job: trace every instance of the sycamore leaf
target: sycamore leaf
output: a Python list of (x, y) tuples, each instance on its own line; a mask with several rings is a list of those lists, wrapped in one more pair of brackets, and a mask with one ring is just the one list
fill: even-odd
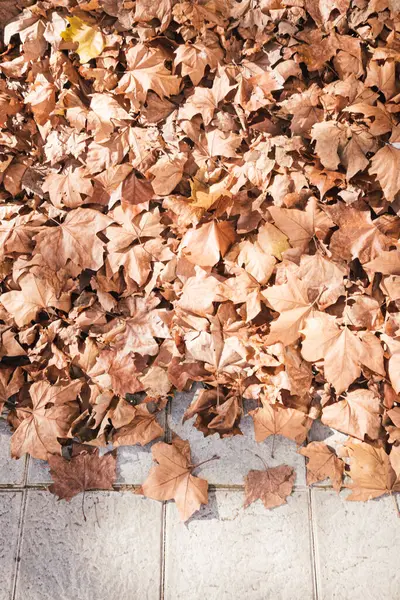
[(66, 293), (57, 294), (48, 281), (41, 280), (31, 273), (27, 273), (18, 280), (22, 291), (11, 291), (0, 295), (0, 302), (13, 317), (18, 326), (22, 327), (34, 319), (40, 311), (51, 307), (68, 313), (70, 309), (71, 305), (70, 295)]
[(20, 458), (23, 454), (28, 453), (35, 458), (46, 460), (49, 454), (60, 454), (61, 446), (58, 439), (67, 436), (71, 423), (79, 413), (79, 407), (76, 399), (82, 385), (81, 380), (75, 380), (70, 382), (53, 385), (46, 381), (41, 381), (33, 383), (30, 389), (30, 395), (32, 403), (32, 408), (28, 407), (16, 409), (20, 422), (11, 439), (11, 454), (13, 458)]
[(300, 448), (298, 452), (308, 458), (307, 467), (307, 485), (311, 485), (314, 483), (330, 478), (332, 482), (333, 487), (336, 491), (340, 491), (342, 483), (345, 465), (343, 461), (337, 457), (336, 453), (323, 442), (311, 442), (304, 448)]
[(332, 220), (338, 225), (338, 230), (334, 232), (330, 240), (329, 247), (335, 258), (351, 261), (354, 258), (358, 258), (362, 264), (378, 256), (384, 251), (388, 249), (391, 244), (391, 240), (378, 228), (379, 220), (372, 221), (369, 208), (363, 202), (358, 205), (346, 206), (343, 202), (337, 205), (324, 207), (324, 209)]
[(145, 102), (149, 90), (153, 90), (161, 97), (178, 94), (180, 85), (180, 80), (176, 75), (172, 75), (170, 71), (163, 65), (168, 56), (159, 48), (150, 48), (141, 43), (137, 43), (126, 52), (126, 58), (128, 67), (128, 71), (123, 75), (116, 89), (116, 93), (122, 93), (130, 97), (132, 102), (135, 107), (139, 107), (140, 103)]
[(361, 373), (361, 366), (365, 365), (372, 370), (382, 374), (382, 364), (383, 350), (380, 346), (377, 356), (372, 356), (368, 345), (347, 327), (340, 329), (335, 322), (335, 318), (322, 312), (307, 319), (302, 333), (305, 337), (302, 343), (302, 356), (311, 363), (324, 358), (324, 371), (326, 379), (334, 386), (337, 394), (344, 392)]
[(380, 253), (377, 257), (367, 263), (364, 264), (364, 269), (376, 273), (381, 273), (387, 275), (400, 275), (400, 252), (396, 250), (390, 251), (384, 251)]
[(400, 149), (395, 148), (391, 144), (387, 144), (377, 152), (371, 159), (371, 165), (368, 173), (376, 176), (384, 193), (385, 198), (390, 202), (394, 200), (396, 195), (400, 189)]
[(227, 221), (217, 221), (213, 220), (197, 229), (190, 229), (182, 239), (181, 246), (188, 260), (195, 264), (203, 267), (215, 265), (226, 252), (235, 239), (236, 235), (232, 223)]
[(258, 443), (263, 441), (272, 435), (281, 435), (296, 441), (299, 445), (306, 439), (307, 433), (311, 425), (311, 419), (302, 412), (292, 408), (287, 408), (279, 404), (271, 404), (267, 401), (263, 402), (262, 408), (257, 408), (249, 413), (252, 417), (254, 422), (255, 438)]
[(138, 373), (136, 373), (133, 358), (129, 355), (120, 353), (113, 350), (104, 349), (97, 357), (95, 364), (87, 374), (95, 381), (100, 388), (105, 389), (111, 388), (114, 392), (122, 396), (128, 393), (135, 393), (142, 390), (142, 386), (137, 378)]
[(134, 406), (121, 399), (118, 404), (110, 416), (112, 422), (115, 429), (112, 438), (112, 442), (115, 447), (138, 444), (143, 446), (162, 436), (164, 431), (160, 424), (156, 421), (156, 413), (150, 413), (146, 404), (141, 404)]
[(325, 424), (333, 428), (349, 435), (363, 440), (366, 434), (371, 439), (377, 439), (381, 428), (380, 412), (380, 397), (370, 390), (358, 389), (347, 394), (345, 399), (324, 407), (321, 420)]
[(276, 227), (270, 223), (266, 222), (263, 226), (259, 228), (257, 240), (262, 249), (266, 254), (270, 254), (274, 256), (279, 260), (282, 260), (282, 253), (290, 248), (287, 236)]
[(353, 481), (348, 486), (353, 492), (345, 499), (349, 501), (364, 501), (376, 498), (389, 493), (396, 492), (400, 492), (400, 472), (399, 447), (393, 447), (389, 456), (383, 448), (375, 447), (365, 443), (357, 443), (347, 442), (343, 449), (343, 455), (350, 457), (350, 468), (349, 475)]
[(20, 390), (24, 383), (24, 374), (21, 368), (17, 367), (14, 371), (12, 368), (0, 368), (0, 415), (2, 411), (5, 403), (9, 398), (15, 394)]
[(245, 478), (245, 499), (244, 508), (246, 508), (255, 501), (261, 500), (267, 509), (278, 507), (286, 503), (286, 499), (292, 492), (295, 479), (295, 472), (293, 468), (286, 465), (280, 465), (280, 466), (268, 469), (264, 471), (254, 470), (249, 471)]
[(68, 460), (59, 456), (49, 456), (48, 460), (53, 483), (48, 487), (49, 491), (60, 499), (64, 499), (69, 501), (78, 494), (90, 490), (112, 490), (116, 477), (116, 456), (115, 452), (109, 452), (102, 456), (99, 456), (97, 448), (89, 452), (85, 450)]
[(58, 226), (42, 228), (35, 238), (36, 243), (35, 254), (40, 254), (44, 261), (54, 270), (64, 267), (69, 259), (81, 267), (97, 270), (103, 265), (104, 260), (103, 256), (104, 244), (96, 234), (106, 228), (111, 222), (110, 218), (95, 210), (78, 208), (68, 213), (64, 222)]
[(58, 208), (62, 208), (63, 204), (71, 208), (76, 208), (83, 204), (84, 200), (82, 196), (91, 196), (93, 191), (93, 187), (89, 178), (87, 177), (88, 173), (84, 167), (80, 167), (73, 169), (70, 165), (62, 174), (51, 173), (46, 178), (42, 188), (44, 192), (49, 192), (51, 202)]
[(80, 58), (80, 63), (87, 63), (92, 59), (97, 57), (102, 53), (105, 44), (103, 35), (97, 27), (93, 27), (87, 24), (77, 16), (68, 17), (69, 26), (65, 31), (61, 32), (61, 36), (65, 41), (69, 41), (78, 44), (77, 52)]
[(179, 183), (182, 178), (184, 166), (187, 160), (186, 154), (178, 153), (173, 156), (162, 156), (147, 172), (155, 176), (151, 183), (153, 189), (156, 194), (163, 196), (170, 194)]
[(275, 285), (265, 290), (262, 294), (272, 308), (280, 313), (278, 319), (272, 322), (270, 333), (267, 339), (267, 344), (274, 344), (279, 341), (286, 345), (290, 345), (300, 337), (300, 331), (306, 318), (310, 315), (313, 310), (313, 304), (308, 300), (307, 287), (302, 281), (289, 274), (287, 283), (280, 285)]
[(320, 209), (316, 200), (312, 198), (308, 203), (305, 210), (291, 209), (281, 208), (273, 206), (268, 209), (276, 225), (288, 238), (291, 245), (305, 250), (314, 235), (323, 240), (330, 227), (334, 225), (330, 218)]
[(182, 440), (178, 437), (174, 437), (171, 445), (160, 441), (152, 447), (153, 460), (157, 462), (157, 466), (153, 466), (146, 480), (143, 484), (140, 491), (147, 497), (162, 501), (174, 499), (181, 519), (185, 522), (204, 504), (208, 504), (208, 484), (206, 480), (193, 476), (192, 472), (195, 467), (191, 463), (190, 447), (188, 441)]

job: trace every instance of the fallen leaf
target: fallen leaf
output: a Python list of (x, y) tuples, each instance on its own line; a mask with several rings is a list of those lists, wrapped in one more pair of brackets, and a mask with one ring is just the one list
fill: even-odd
[(300, 448), (298, 452), (308, 458), (307, 467), (307, 485), (311, 485), (317, 482), (330, 478), (334, 489), (339, 492), (341, 488), (345, 465), (344, 463), (331, 448), (322, 442), (311, 442), (304, 448)]
[(68, 19), (69, 26), (65, 31), (61, 32), (61, 36), (65, 41), (69, 41), (78, 44), (77, 52), (79, 55), (81, 63), (87, 63), (92, 59), (98, 57), (102, 52), (105, 46), (103, 33), (96, 27), (92, 27), (76, 16), (66, 18)]
[(116, 456), (115, 452), (109, 452), (104, 455), (99, 456), (97, 448), (90, 452), (84, 451), (80, 453), (68, 460), (59, 456), (50, 456), (48, 460), (53, 483), (48, 487), (49, 491), (60, 499), (69, 501), (75, 496), (80, 493), (91, 490), (112, 490), (116, 477)]
[(157, 466), (153, 466), (146, 480), (141, 487), (141, 493), (150, 498), (163, 501), (174, 499), (181, 519), (185, 522), (204, 504), (208, 504), (208, 484), (206, 480), (193, 476), (192, 471), (195, 467), (191, 464), (191, 459), (189, 442), (174, 436), (171, 445), (160, 441), (152, 447), (153, 460), (157, 462)]
[(266, 508), (269, 509), (277, 507), (287, 503), (286, 498), (291, 494), (295, 479), (295, 473), (293, 468), (286, 465), (282, 465), (277, 467), (266, 469), (265, 471), (253, 470), (249, 471), (245, 478), (245, 499), (244, 508), (246, 508), (255, 501), (261, 500)]

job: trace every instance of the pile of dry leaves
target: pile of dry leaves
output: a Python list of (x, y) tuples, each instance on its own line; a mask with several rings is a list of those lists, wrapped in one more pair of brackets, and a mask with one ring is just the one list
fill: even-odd
[[(400, 202), (400, 91), (397, 77), (400, 63), (400, 9), (397, 0), (3, 0), (0, 5), (0, 128), (1, 350), (0, 399), (12, 429), (11, 454), (49, 460), (54, 480), (53, 491), (66, 499), (83, 489), (110, 487), (115, 477), (115, 454), (99, 455), (98, 447), (148, 443), (164, 434), (156, 418), (174, 390), (187, 390), (197, 381), (204, 385), (185, 414), (204, 435), (238, 436), (242, 414), (251, 411), (257, 442), (277, 433), (303, 445), (315, 418), (350, 437), (338, 457), (333, 449), (318, 441), (299, 449), (308, 459), (308, 483), (329, 477), (339, 490), (345, 474), (352, 490), (349, 500), (364, 500), (400, 490), (400, 254), (398, 249)], [(194, 477), (189, 444), (175, 437), (171, 445), (161, 441), (152, 447), (156, 464), (140, 491), (159, 500), (175, 497), (184, 520), (207, 498), (207, 481)], [(268, 507), (283, 503), (293, 487), (294, 473), (288, 466), (250, 472), (246, 479), (247, 504), (260, 497)]]

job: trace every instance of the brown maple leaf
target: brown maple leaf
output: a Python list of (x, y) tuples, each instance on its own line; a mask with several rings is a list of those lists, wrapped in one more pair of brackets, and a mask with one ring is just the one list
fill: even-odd
[(305, 337), (302, 343), (302, 356), (311, 363), (324, 358), (324, 371), (326, 379), (334, 386), (337, 394), (344, 392), (356, 378), (360, 377), (362, 365), (366, 366), (377, 373), (384, 375), (383, 360), (383, 349), (380, 345), (378, 339), (372, 336), (377, 344), (376, 353), (371, 352), (373, 346), (368, 343), (368, 337), (361, 339), (346, 326), (342, 330), (336, 325), (335, 318), (325, 313), (318, 313), (306, 320), (305, 326), (302, 332)]
[(351, 206), (346, 206), (343, 202), (332, 206), (328, 206), (324, 209), (330, 217), (339, 227), (333, 234), (330, 241), (329, 247), (334, 256), (342, 260), (351, 260), (358, 257), (362, 264), (371, 260), (380, 255), (383, 251), (388, 250), (391, 244), (390, 240), (377, 226), (378, 220), (372, 221), (370, 211), (364, 202), (360, 202)]
[(192, 465), (189, 442), (175, 436), (170, 444), (159, 442), (152, 447), (153, 458), (157, 463), (151, 470), (146, 480), (141, 487), (140, 493), (142, 493), (147, 497), (157, 500), (175, 500), (181, 520), (186, 521), (204, 504), (208, 504), (208, 484), (206, 480), (193, 476), (192, 471), (199, 465)]
[(17, 408), (16, 412), (20, 422), (11, 439), (11, 454), (13, 458), (20, 458), (23, 454), (28, 453), (35, 458), (47, 460), (49, 454), (60, 454), (61, 446), (57, 438), (66, 437), (72, 422), (79, 412), (79, 408), (76, 399), (83, 384), (79, 379), (70, 382), (53, 385), (46, 381), (41, 381), (31, 384), (30, 393), (32, 407)]
[(55, 308), (68, 313), (71, 307), (70, 294), (66, 293), (57, 294), (49, 281), (39, 279), (32, 273), (28, 272), (20, 278), (18, 282), (22, 290), (10, 291), (0, 295), (0, 302), (13, 317), (16, 323), (20, 327), (26, 325), (36, 318), (37, 314), (44, 309)]
[(219, 261), (220, 256), (224, 256), (229, 247), (235, 240), (236, 235), (232, 223), (227, 221), (222, 221), (218, 222), (213, 220), (197, 229), (190, 229), (182, 239), (181, 246), (188, 260), (193, 263), (202, 267), (213, 266)]
[(117, 406), (110, 415), (111, 421), (115, 429), (112, 436), (112, 442), (115, 447), (127, 445), (133, 445), (138, 444), (143, 446), (160, 437), (164, 434), (164, 430), (156, 419), (156, 413), (151, 413), (146, 404), (140, 404), (134, 407), (124, 400), (120, 400)]
[(296, 209), (289, 209), (272, 206), (268, 209), (276, 225), (288, 238), (291, 245), (305, 250), (314, 235), (319, 239), (323, 239), (329, 230), (334, 224), (330, 218), (322, 211), (315, 198), (311, 198), (308, 203), (304, 211)]
[(307, 317), (312, 314), (314, 305), (308, 298), (308, 286), (296, 277), (288, 273), (287, 283), (280, 285), (275, 285), (262, 292), (263, 297), (266, 299), (272, 308), (280, 313), (279, 318), (271, 323), (271, 329), (267, 339), (267, 344), (274, 344), (277, 342), (281, 342), (286, 345), (290, 345), (300, 337), (300, 331)]
[(69, 501), (79, 493), (91, 490), (112, 490), (116, 477), (116, 451), (109, 452), (104, 455), (100, 456), (97, 448), (87, 451), (83, 451), (77, 454), (68, 460), (60, 456), (49, 456), (48, 461), (53, 482), (49, 487), (49, 491), (60, 499)]
[(295, 441), (300, 444), (306, 439), (307, 433), (312, 424), (312, 420), (307, 415), (300, 411), (292, 408), (288, 408), (280, 404), (271, 404), (267, 400), (263, 400), (263, 406), (249, 412), (254, 422), (255, 440), (260, 443), (272, 435), (281, 435)]
[(69, 259), (82, 268), (97, 270), (103, 265), (104, 244), (96, 234), (106, 228), (111, 222), (110, 218), (96, 210), (85, 208), (78, 208), (68, 213), (64, 222), (56, 227), (44, 227), (34, 238), (36, 242), (35, 254), (40, 254), (43, 259), (52, 269), (57, 270), (65, 266)]
[(373, 440), (378, 438), (381, 427), (380, 411), (381, 413), (380, 398), (375, 393), (369, 390), (359, 389), (348, 393), (344, 399), (328, 406), (324, 406), (321, 419), (323, 423), (331, 427), (356, 438), (363, 440), (366, 435)]
[(399, 447), (393, 447), (391, 453), (388, 455), (383, 448), (376, 447), (362, 442), (358, 443), (347, 442), (343, 448), (343, 455), (350, 458), (350, 468), (349, 475), (353, 481), (352, 483), (347, 485), (353, 492), (345, 499), (351, 501), (365, 501), (395, 492), (400, 492), (400, 456)]
[(10, 397), (19, 392), (24, 383), (24, 374), (20, 366), (15, 369), (6, 367), (0, 369), (0, 415), (3, 410), (4, 405)]
[(323, 442), (311, 442), (304, 448), (300, 448), (298, 452), (308, 458), (307, 467), (307, 485), (311, 485), (314, 483), (330, 478), (334, 489), (339, 492), (341, 488), (345, 465), (342, 460), (338, 458), (335, 452)]
[(261, 500), (267, 509), (271, 509), (287, 503), (286, 498), (291, 494), (296, 477), (294, 469), (286, 465), (280, 465), (280, 466), (263, 470), (253, 470), (249, 471), (245, 478), (245, 499), (244, 508), (246, 508), (255, 501)]

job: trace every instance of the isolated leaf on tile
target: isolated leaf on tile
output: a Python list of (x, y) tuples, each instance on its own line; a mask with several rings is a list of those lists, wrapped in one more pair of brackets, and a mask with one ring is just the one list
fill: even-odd
[(94, 448), (89, 451), (85, 450), (77, 454), (68, 460), (60, 456), (50, 456), (48, 460), (53, 483), (48, 487), (49, 491), (60, 499), (69, 501), (79, 493), (91, 490), (112, 490), (116, 479), (116, 451), (109, 452), (99, 457), (99, 448)]
[(245, 498), (244, 509), (256, 501), (261, 499), (266, 509), (271, 509), (287, 503), (287, 498), (292, 492), (296, 475), (294, 469), (286, 465), (281, 465), (277, 467), (267, 468), (264, 470), (253, 470), (249, 471), (245, 478)]
[(175, 500), (181, 520), (186, 521), (204, 504), (208, 504), (208, 482), (191, 474), (197, 466), (192, 464), (189, 442), (174, 436), (171, 445), (160, 441), (152, 447), (153, 458), (157, 463), (151, 470), (146, 480), (141, 487), (140, 492), (147, 497), (157, 500)]

